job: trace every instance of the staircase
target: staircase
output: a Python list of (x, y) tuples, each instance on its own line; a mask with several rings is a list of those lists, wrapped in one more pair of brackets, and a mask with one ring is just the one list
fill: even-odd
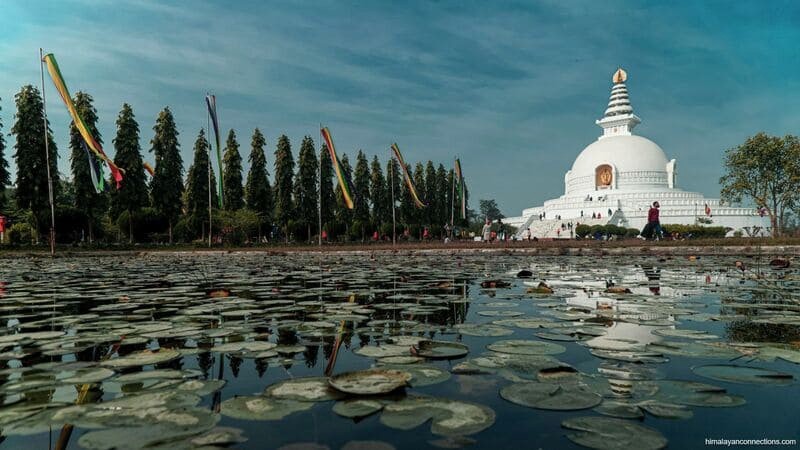
[(531, 236), (540, 239), (570, 239), (570, 234), (569, 229), (561, 230), (560, 236), (557, 230), (561, 228), (562, 223), (566, 224), (571, 221), (573, 224), (573, 238), (575, 228), (578, 224), (591, 226), (596, 225), (605, 225), (611, 223), (615, 220), (619, 221), (619, 217), (616, 213), (610, 218), (593, 219), (589, 218), (580, 218), (557, 220), (548, 219), (542, 220), (538, 220), (538, 216), (532, 216), (518, 229), (516, 235), (517, 239), (522, 239), (524, 235), (525, 229), (529, 227), (531, 231)]

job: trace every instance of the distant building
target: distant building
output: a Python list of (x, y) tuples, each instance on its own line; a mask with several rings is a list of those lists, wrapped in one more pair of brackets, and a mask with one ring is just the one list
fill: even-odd
[[(722, 205), (719, 199), (707, 198), (699, 193), (683, 191), (677, 187), (677, 165), (675, 159), (669, 160), (663, 150), (649, 139), (632, 134), (633, 128), (642, 121), (633, 112), (625, 82), (628, 75), (620, 68), (614, 75), (609, 103), (603, 117), (595, 122), (603, 129), (603, 134), (580, 153), (564, 177), (565, 193), (558, 198), (545, 201), (543, 205), (525, 209), (520, 216), (506, 219), (506, 223), (517, 227), (519, 236), (530, 226), (533, 236), (559, 238), (557, 231), (565, 221), (590, 225), (613, 224), (628, 228), (642, 229), (646, 223), (649, 206), (656, 200), (660, 203), (660, 220), (662, 224), (697, 224), (730, 228), (729, 236), (739, 230), (746, 236), (761, 236), (769, 234), (769, 220), (754, 209)], [(560, 237), (569, 237), (569, 234), (561, 233)]]

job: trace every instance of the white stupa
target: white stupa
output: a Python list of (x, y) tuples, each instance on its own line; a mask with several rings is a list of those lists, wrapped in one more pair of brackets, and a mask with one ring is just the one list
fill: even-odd
[(683, 191), (677, 187), (677, 166), (675, 158), (670, 160), (658, 145), (645, 137), (634, 135), (633, 130), (642, 120), (633, 113), (625, 82), (628, 74), (620, 68), (615, 72), (608, 106), (602, 118), (595, 123), (603, 129), (603, 134), (580, 153), (564, 177), (565, 193), (558, 198), (546, 201), (544, 205), (525, 209), (521, 216), (504, 219), (507, 224), (517, 227), (519, 236), (530, 226), (533, 235), (542, 238), (570, 238), (569, 230), (558, 233), (562, 223), (609, 224), (641, 229), (646, 223), (649, 206), (655, 201), (660, 202), (660, 220), (662, 224), (699, 224), (707, 226), (723, 226), (730, 229), (729, 236), (739, 230), (746, 236), (769, 235), (769, 221), (754, 209), (722, 205), (719, 199), (707, 198), (699, 193)]

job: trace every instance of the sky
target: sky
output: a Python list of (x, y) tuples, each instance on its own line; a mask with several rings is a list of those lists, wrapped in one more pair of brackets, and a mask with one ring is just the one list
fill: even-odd
[[(206, 125), (205, 92), (216, 94), (223, 142), (229, 128), (236, 129), (244, 159), (255, 126), (267, 136), (267, 158), (271, 167), (278, 135), (288, 135), (296, 157), (302, 137), (310, 134), (318, 146), (320, 122), (330, 128), (339, 152), (354, 157), (358, 149), (387, 161), (391, 142), (397, 142), (408, 163), (430, 160), (450, 167), (458, 155), (470, 190), (471, 206), (477, 209), (478, 199), (496, 199), (505, 215), (516, 216), (524, 209), (563, 194), (563, 176), (581, 150), (601, 134), (594, 121), (602, 116), (608, 101), (612, 74), (620, 65), (628, 71), (628, 88), (635, 113), (643, 120), (634, 132), (652, 139), (679, 163), (678, 187), (718, 197), (724, 151), (760, 131), (778, 135), (800, 134), (800, 3), (789, 1), (523, 1), (226, 1), (4, 0), (0, 22), (0, 115), (7, 144), (6, 155), (14, 174), (13, 151), (14, 95), (26, 84), (40, 85), (39, 47), (55, 54), (71, 93), (82, 90), (94, 96), (105, 149), (112, 156), (115, 121), (123, 103), (130, 103), (138, 120), (144, 160), (154, 162), (150, 147), (156, 115), (167, 105), (174, 113), (180, 134), (181, 152), (188, 169), (197, 132)], [(68, 113), (45, 74), (48, 114), (59, 150), (59, 172), (69, 177)]]

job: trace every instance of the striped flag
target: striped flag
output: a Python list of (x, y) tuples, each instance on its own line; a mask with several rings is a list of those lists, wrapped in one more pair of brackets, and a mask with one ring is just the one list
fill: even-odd
[(49, 75), (66, 106), (76, 128), (80, 133), (89, 149), (102, 160), (104, 161), (109, 168), (116, 183), (117, 190), (121, 187), (121, 183), (124, 171), (116, 166), (112, 160), (105, 154), (102, 148), (92, 135), (85, 123), (78, 113), (64, 80), (56, 60), (53, 54), (49, 53), (42, 58), (46, 65)]
[(152, 166), (147, 162), (143, 162), (144, 169), (148, 172), (148, 173), (152, 178), (154, 175), (154, 170)]
[(413, 181), (408, 171), (408, 168), (406, 164), (396, 143), (393, 143), (391, 147), (403, 173), (405, 181), (416, 207), (419, 208), (424, 208), (426, 205), (420, 200), (416, 190), (414, 186)]
[(332, 139), (330, 132), (327, 127), (322, 127), (320, 131), (323, 139), (327, 145), (333, 167), (340, 187), (342, 191), (345, 204), (348, 209), (354, 209), (353, 192), (353, 188), (346, 174), (341, 169), (340, 164)]
[(465, 187), (464, 180), (460, 163), (460, 160), (456, 157), (454, 167), (455, 179), (457, 194), (460, 200), (460, 213), (462, 219), (466, 219), (466, 204)]
[(206, 95), (206, 102), (211, 120), (211, 124), (213, 128), (215, 137), (216, 150), (218, 161), (219, 178), (218, 179), (218, 198), (219, 206), (223, 207), (223, 194), (222, 192), (224, 183), (222, 165), (222, 158), (220, 146), (220, 139), (216, 105), (216, 100), (215, 95)]

